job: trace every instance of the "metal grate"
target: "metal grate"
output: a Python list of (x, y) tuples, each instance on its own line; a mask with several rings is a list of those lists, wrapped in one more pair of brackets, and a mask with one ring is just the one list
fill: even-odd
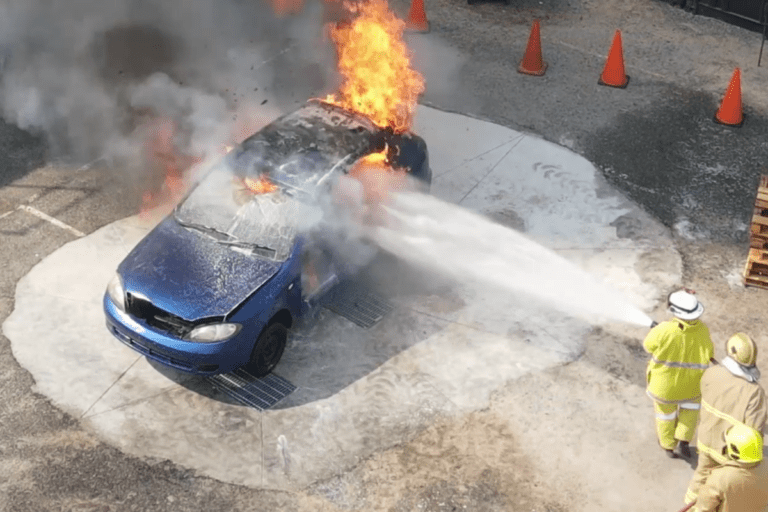
[(382, 297), (359, 284), (352, 282), (341, 283), (334, 291), (330, 299), (324, 306), (335, 313), (344, 317), (362, 327), (369, 328), (382, 319), (385, 315), (393, 310), (394, 306)]
[(255, 377), (241, 368), (229, 373), (207, 377), (208, 381), (216, 388), (242, 404), (260, 410), (268, 409), (296, 390), (296, 386), (279, 376), (270, 374), (262, 378)]

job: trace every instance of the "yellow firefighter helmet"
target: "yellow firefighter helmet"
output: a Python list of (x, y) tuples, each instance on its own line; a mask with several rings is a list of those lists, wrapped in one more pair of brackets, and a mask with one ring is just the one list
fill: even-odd
[(761, 433), (745, 424), (731, 426), (726, 432), (724, 436), (725, 438), (727, 455), (733, 460), (746, 463), (754, 463), (762, 461), (763, 449), (763, 442)]
[(750, 367), (756, 365), (757, 355), (757, 345), (746, 333), (736, 333), (727, 340), (725, 348), (727, 355), (743, 366)]

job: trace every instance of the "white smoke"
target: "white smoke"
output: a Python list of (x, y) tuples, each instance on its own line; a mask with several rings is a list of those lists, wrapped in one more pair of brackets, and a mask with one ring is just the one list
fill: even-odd
[(145, 81), (130, 90), (130, 106), (137, 109), (151, 109), (162, 118), (171, 119), (189, 125), (180, 127), (181, 132), (190, 131), (190, 139), (186, 145), (192, 154), (204, 153), (211, 150), (213, 145), (223, 144), (227, 137), (227, 127), (228, 107), (223, 97), (189, 87), (185, 87), (174, 82), (166, 74), (158, 73), (151, 76)]
[(467, 111), (476, 110), (480, 105), (478, 97), (471, 91), (462, 88), (462, 72), (467, 59), (445, 42), (434, 36), (426, 37), (422, 34), (409, 34), (406, 39), (407, 45), (412, 54), (412, 66), (423, 75), (426, 85), (426, 89), (422, 99), (427, 102), (454, 111)]
[(102, 156), (123, 157), (135, 154), (136, 110), (144, 109), (172, 119), (186, 134), (184, 151), (199, 152), (233, 137), (243, 139), (244, 131), (260, 127), (289, 105), (293, 86), (306, 96), (308, 82), (316, 89), (324, 89), (326, 76), (312, 71), (311, 76), (294, 75), (287, 81), (275, 74), (277, 68), (315, 71), (333, 57), (333, 48), (317, 37), (322, 25), (316, 6), (288, 19), (276, 19), (267, 1), (244, 2), (233, 0), (212, 3), (201, 0), (169, 0), (162, 2), (139, 0), (49, 2), (41, 0), (26, 2), (0, 0), (0, 107), (5, 120), (31, 132), (45, 135), (51, 157), (85, 162)]

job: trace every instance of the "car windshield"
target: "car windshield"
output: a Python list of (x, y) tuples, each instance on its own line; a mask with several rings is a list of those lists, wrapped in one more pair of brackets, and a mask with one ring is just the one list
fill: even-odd
[(231, 245), (279, 261), (284, 261), (289, 255), (301, 222), (306, 228), (317, 215), (317, 207), (328, 199), (333, 180), (370, 146), (373, 128), (354, 116), (326, 105), (310, 104), (271, 123), (247, 139), (220, 161), (175, 210), (174, 217), (181, 225), (204, 232), (221, 243)]
[(264, 174), (270, 182), (279, 186), (284, 193), (295, 196), (307, 195), (311, 196), (315, 193), (317, 186), (330, 178), (330, 174), (337, 169), (336, 164), (346, 162), (344, 156), (334, 156), (325, 155), (316, 149), (308, 148), (299, 150), (287, 157), (276, 152), (268, 143), (254, 142), (246, 149), (242, 147), (233, 150), (226, 158), (226, 164), (236, 176), (243, 178), (247, 177), (257, 179)]
[(240, 178), (233, 173), (223, 160), (214, 167), (177, 208), (173, 216), (183, 226), (204, 232), (220, 243), (230, 245), (276, 261), (285, 261), (290, 254), (297, 232), (298, 226), (306, 206), (286, 192), (283, 188), (272, 185), (273, 191), (266, 193), (253, 193)]

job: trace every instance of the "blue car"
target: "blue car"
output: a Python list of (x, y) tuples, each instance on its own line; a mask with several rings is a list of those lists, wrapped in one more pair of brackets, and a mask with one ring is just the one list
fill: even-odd
[(397, 134), (374, 125), (366, 118), (321, 101), (311, 101), (300, 108), (274, 121), (241, 143), (209, 171), (168, 216), (146, 235), (119, 265), (114, 279), (109, 283), (103, 301), (107, 327), (116, 338), (152, 360), (189, 374), (208, 375), (229, 372), (244, 365), (255, 376), (265, 376), (276, 367), (285, 349), (288, 331), (300, 318), (311, 314), (346, 275), (342, 258), (338, 258), (336, 239), (328, 226), (313, 229), (329, 236), (310, 236), (305, 227), (331, 190), (329, 184), (369, 154), (386, 150), (392, 164), (405, 169), (427, 187), (432, 180), (425, 141), (412, 133)]

